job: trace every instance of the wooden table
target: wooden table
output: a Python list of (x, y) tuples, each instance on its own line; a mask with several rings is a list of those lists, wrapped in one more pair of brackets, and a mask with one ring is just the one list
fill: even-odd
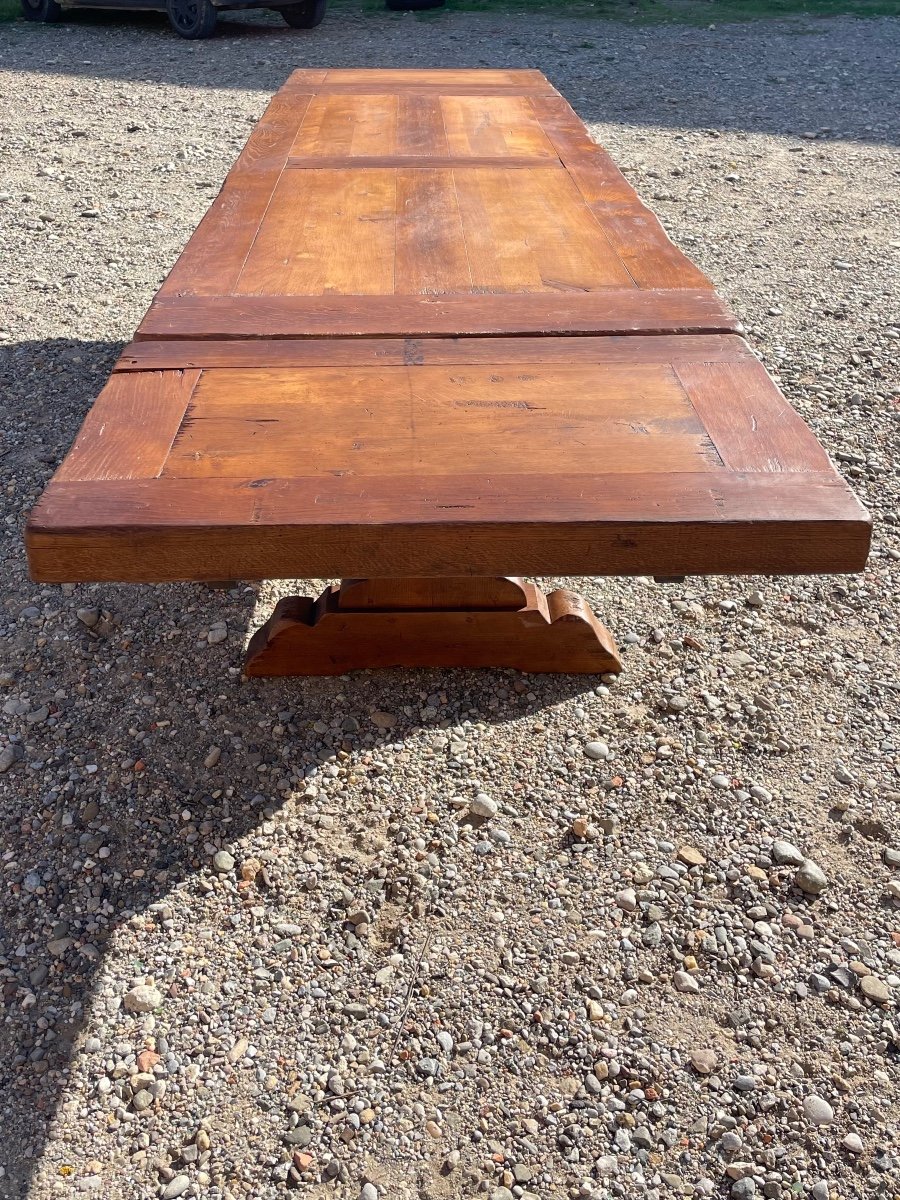
[(145, 581), (344, 577), (320, 597), (283, 600), (248, 649), (250, 674), (336, 673), (371, 665), (494, 665), (541, 671), (617, 670), (613, 641), (579, 596), (562, 590), (547, 596), (515, 576), (851, 572), (864, 567), (871, 521), (740, 336), (736, 320), (702, 273), (683, 256), (550, 83), (537, 71), (296, 71), (270, 104), (210, 209), (162, 287), (29, 521), (26, 538), (32, 575), (38, 581)]

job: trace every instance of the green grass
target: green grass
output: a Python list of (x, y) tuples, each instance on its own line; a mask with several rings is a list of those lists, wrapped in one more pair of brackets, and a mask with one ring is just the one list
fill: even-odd
[(21, 10), (18, 0), (0, 0), (0, 22), (13, 20), (20, 16)]

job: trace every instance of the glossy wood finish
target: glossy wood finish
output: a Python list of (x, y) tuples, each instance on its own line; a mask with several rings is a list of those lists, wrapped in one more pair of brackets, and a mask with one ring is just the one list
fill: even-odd
[[(344, 592), (292, 603), (256, 642), (255, 663), (348, 663), (336, 644), (345, 636), (358, 664), (488, 661), (490, 641), (507, 646), (495, 664), (562, 662), (540, 647), (575, 637), (567, 662), (615, 651), (581, 610), (575, 635), (546, 597), (511, 592), (496, 572), (533, 575), (839, 572), (862, 569), (869, 546), (869, 518), (737, 332), (738, 323), (702, 273), (683, 256), (559, 94), (537, 71), (296, 71), (267, 110), (92, 409), (70, 454), (31, 515), (26, 536), (32, 573), (40, 581), (210, 580), (308, 576), (348, 577)], [(520, 634), (533, 647), (524, 660), (512, 644)], [(362, 650), (376, 634), (397, 646)]]

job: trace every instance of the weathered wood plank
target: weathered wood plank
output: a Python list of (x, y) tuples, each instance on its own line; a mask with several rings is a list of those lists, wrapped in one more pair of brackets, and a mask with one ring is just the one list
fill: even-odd
[(135, 335), (137, 341), (146, 339), (356, 337), (442, 337), (451, 336), (697, 333), (726, 333), (740, 330), (739, 322), (718, 297), (708, 289), (637, 290), (608, 288), (592, 293), (547, 293), (511, 295), (401, 296), (301, 296), (160, 297), (150, 309)]
[(801, 574), (861, 571), (868, 553), (871, 521), (836, 474), (682, 474), (667, 475), (519, 476), (367, 479), (363, 486), (351, 477), (323, 479), (191, 480), (170, 479), (51, 484), (32, 514), (26, 534), (31, 572), (36, 580), (152, 581), (222, 579), (223, 566), (235, 578), (504, 574), (561, 575)]

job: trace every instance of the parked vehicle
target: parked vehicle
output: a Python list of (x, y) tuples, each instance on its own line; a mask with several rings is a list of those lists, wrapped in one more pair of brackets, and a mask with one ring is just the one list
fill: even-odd
[(293, 28), (310, 29), (318, 25), (325, 16), (327, 0), (304, 0), (286, 5), (274, 4), (269, 0), (21, 0), (22, 11), (26, 20), (49, 23), (61, 21), (68, 10), (76, 8), (98, 8), (121, 10), (165, 11), (174, 31), (183, 38), (196, 39), (209, 37), (214, 32), (219, 10), (265, 8), (279, 12), (287, 24)]

